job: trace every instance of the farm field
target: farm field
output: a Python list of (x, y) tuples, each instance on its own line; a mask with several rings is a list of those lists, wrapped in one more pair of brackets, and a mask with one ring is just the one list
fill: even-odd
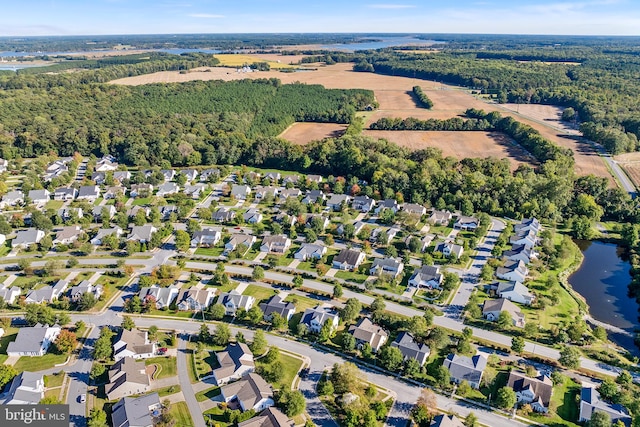
[(230, 67), (241, 67), (244, 65), (251, 64), (257, 62), (267, 62), (272, 69), (283, 69), (294, 68), (288, 62), (286, 63), (277, 59), (270, 59), (266, 57), (266, 55), (261, 56), (242, 54), (217, 54), (213, 56), (220, 61), (220, 65)]
[(640, 187), (640, 152), (634, 152), (615, 156), (614, 160), (622, 166), (625, 171), (636, 187)]
[[(576, 163), (576, 174), (581, 175), (592, 174), (609, 179), (613, 186), (614, 181), (604, 162), (589, 144), (580, 142), (575, 131), (562, 130), (557, 119), (557, 107), (526, 105), (508, 107), (486, 102), (474, 96), (468, 91), (461, 88), (432, 81), (403, 77), (353, 72), (351, 63), (341, 63), (330, 66), (319, 65), (315, 71), (285, 73), (273, 70), (266, 72), (241, 73), (222, 67), (203, 67), (182, 75), (177, 71), (169, 71), (125, 78), (111, 81), (115, 84), (135, 85), (165, 82), (181, 82), (193, 80), (233, 80), (249, 78), (278, 78), (285, 84), (296, 82), (322, 85), (328, 88), (357, 88), (373, 90), (380, 105), (378, 110), (368, 116), (366, 125), (383, 117), (415, 117), (421, 119), (435, 118), (444, 119), (460, 115), (468, 108), (476, 108), (488, 111), (498, 111), (504, 115), (508, 115), (535, 128), (545, 137), (561, 146), (569, 148), (573, 151)], [(419, 85), (435, 105), (431, 110), (417, 107), (413, 101), (409, 93), (415, 85)]]
[(306, 144), (312, 141), (321, 140), (325, 138), (336, 138), (340, 136), (345, 132), (348, 125), (328, 123), (303, 123), (297, 122), (290, 126), (283, 132), (279, 136), (279, 137), (300, 145)]
[(528, 153), (504, 135), (496, 132), (468, 132), (446, 131), (394, 131), (366, 130), (363, 134), (377, 138), (384, 138), (401, 146), (416, 150), (431, 147), (441, 148), (443, 156), (451, 156), (459, 159), (470, 157), (476, 157), (483, 158), (487, 157), (508, 158), (513, 171), (522, 163), (532, 164), (534, 160)]

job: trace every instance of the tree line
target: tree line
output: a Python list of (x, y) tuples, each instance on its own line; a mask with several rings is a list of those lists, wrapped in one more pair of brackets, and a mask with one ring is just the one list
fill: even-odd
[(412, 89), (412, 93), (415, 99), (417, 99), (419, 105), (424, 108), (429, 109), (433, 108), (433, 103), (429, 97), (423, 91), (421, 87), (419, 86), (414, 86)]

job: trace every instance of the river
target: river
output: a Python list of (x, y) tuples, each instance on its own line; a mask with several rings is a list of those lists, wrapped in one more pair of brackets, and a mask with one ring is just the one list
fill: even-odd
[[(628, 286), (631, 281), (630, 270), (631, 264), (622, 257), (622, 249), (615, 244), (598, 241), (576, 241), (583, 253), (584, 259), (579, 269), (567, 279), (575, 291), (582, 295), (589, 306), (589, 313), (594, 319), (617, 327), (633, 333), (635, 328), (640, 328), (640, 323), (638, 319), (638, 304), (635, 299), (628, 296)], [(638, 353), (632, 338), (622, 334), (609, 333), (610, 339), (633, 353)]]

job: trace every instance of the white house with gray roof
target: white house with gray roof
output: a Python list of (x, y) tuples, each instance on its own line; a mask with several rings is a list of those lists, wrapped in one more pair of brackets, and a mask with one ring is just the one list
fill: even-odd
[(343, 204), (347, 204), (351, 201), (351, 197), (347, 195), (341, 194), (331, 194), (326, 204), (327, 207), (335, 211), (338, 211), (342, 208)]
[(2, 204), (1, 202), (2, 207), (15, 206), (19, 204), (24, 203), (24, 199), (25, 197), (23, 192), (19, 190), (14, 190), (6, 193), (2, 198)]
[(10, 287), (4, 287), (0, 288), (0, 298), (8, 304), (15, 304), (16, 300), (21, 294), (21, 288), (15, 286)]
[(127, 240), (133, 240), (138, 241), (142, 243), (146, 243), (150, 241), (153, 235), (158, 230), (152, 225), (145, 225), (143, 226), (132, 226), (131, 231), (128, 237), (127, 236)]
[(41, 373), (24, 371), (15, 377), (7, 387), (5, 393), (1, 396), (0, 401), (3, 405), (37, 405), (44, 397), (45, 386), (44, 383), (44, 375)]
[(480, 385), (483, 374), (487, 364), (487, 358), (482, 355), (476, 355), (472, 357), (454, 354), (449, 354), (442, 364), (449, 370), (450, 376), (452, 381), (458, 384), (463, 381), (467, 381), (471, 387), (478, 389)]
[(229, 316), (235, 316), (237, 310), (241, 308), (245, 310), (249, 310), (255, 302), (255, 298), (252, 296), (243, 295), (234, 289), (229, 292), (222, 293), (219, 297), (218, 302), (224, 306), (226, 311), (225, 314)]
[(38, 289), (31, 290), (27, 293), (25, 301), (27, 303), (50, 303), (56, 300), (63, 295), (67, 288), (69, 284), (69, 282), (65, 280), (58, 280), (55, 285), (48, 285)]
[(111, 413), (112, 427), (152, 427), (157, 424), (159, 414), (162, 407), (158, 393), (148, 395), (135, 398), (131, 397), (125, 397), (118, 401), (112, 408)]
[(594, 412), (603, 412), (608, 415), (612, 423), (616, 423), (619, 419), (625, 426), (630, 426), (632, 419), (627, 409), (623, 406), (619, 404), (612, 404), (601, 399), (600, 394), (597, 390), (594, 385), (583, 382), (580, 395), (579, 416), (578, 422), (585, 422), (590, 420)]
[(324, 245), (305, 243), (301, 247), (294, 255), (294, 259), (302, 261), (306, 261), (312, 259), (320, 259), (327, 253), (327, 249)]
[(178, 296), (180, 288), (176, 285), (172, 285), (167, 287), (162, 287), (156, 284), (149, 287), (144, 287), (139, 292), (139, 296), (142, 301), (144, 301), (152, 299), (155, 303), (157, 309), (161, 309), (168, 308)]
[(33, 356), (42, 356), (47, 353), (50, 346), (56, 339), (60, 333), (61, 329), (58, 325), (51, 326), (38, 324), (32, 327), (26, 327), (20, 328), (15, 341), (9, 343), (7, 349), (7, 355), (10, 357)]
[(176, 183), (172, 182), (166, 182), (164, 183), (158, 187), (157, 196), (162, 197), (170, 195), (179, 193), (180, 192), (180, 188)]
[(339, 315), (334, 310), (332, 306), (320, 305), (313, 308), (307, 308), (303, 314), (300, 323), (306, 325), (309, 331), (316, 333), (319, 333), (323, 325), (328, 321), (331, 325), (331, 329), (334, 330), (338, 327), (339, 319)]
[(107, 236), (114, 235), (119, 239), (124, 233), (120, 227), (116, 226), (111, 228), (100, 228), (95, 236), (90, 241), (90, 243), (97, 246), (102, 245), (102, 240)]
[(195, 231), (192, 238), (191, 243), (191, 248), (202, 247), (211, 247), (216, 245), (220, 240), (222, 236), (220, 231), (209, 227), (208, 227), (201, 230)]
[(58, 200), (69, 201), (73, 200), (77, 197), (78, 193), (78, 189), (71, 187), (60, 187), (62, 188), (57, 188), (54, 192), (54, 200)]
[(234, 184), (232, 186), (230, 195), (234, 198), (238, 200), (245, 200), (249, 197), (251, 193), (251, 189), (250, 187), (246, 185), (242, 185)]
[(378, 276), (384, 275), (392, 277), (394, 279), (398, 278), (402, 273), (404, 268), (404, 264), (399, 260), (389, 257), (384, 258), (375, 258), (368, 274)]
[(78, 191), (77, 200), (85, 200), (91, 202), (95, 202), (99, 198), (101, 193), (99, 188), (96, 184), (95, 186), (81, 186)]
[(405, 331), (400, 333), (397, 337), (391, 344), (391, 346), (398, 348), (402, 354), (405, 360), (410, 359), (416, 360), (421, 366), (425, 364), (430, 354), (430, 349), (426, 344), (417, 342), (411, 333)]
[(365, 253), (355, 249), (343, 249), (338, 255), (334, 257), (332, 263), (332, 267), (342, 270), (354, 270), (358, 268), (364, 261), (366, 257)]
[(443, 275), (440, 271), (440, 266), (423, 266), (420, 268), (415, 270), (408, 283), (411, 287), (412, 286), (419, 288), (424, 288), (439, 289), (442, 283), (443, 279)]
[(43, 205), (47, 203), (50, 199), (51, 194), (48, 190), (44, 189), (40, 189), (42, 190), (30, 190), (28, 194), (28, 197), (31, 201), (31, 203), (36, 204)]
[(43, 239), (45, 235), (44, 231), (34, 228), (30, 228), (25, 230), (20, 230), (16, 233), (16, 237), (12, 241), (12, 248), (25, 248), (31, 245), (37, 244)]
[(280, 295), (273, 295), (269, 300), (265, 302), (260, 304), (260, 309), (262, 310), (264, 319), (267, 321), (271, 321), (273, 314), (276, 313), (280, 314), (285, 320), (289, 321), (295, 312), (296, 306), (291, 302), (285, 302), (283, 297)]

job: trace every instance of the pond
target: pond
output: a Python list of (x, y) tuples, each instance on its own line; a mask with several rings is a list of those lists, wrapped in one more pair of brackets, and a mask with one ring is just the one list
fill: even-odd
[[(628, 296), (628, 286), (631, 281), (630, 270), (631, 264), (622, 257), (622, 249), (615, 244), (598, 241), (576, 241), (583, 253), (584, 259), (579, 269), (567, 279), (575, 291), (582, 295), (589, 306), (589, 313), (594, 319), (633, 333), (635, 328), (640, 326), (638, 319), (638, 304), (634, 298)], [(636, 351), (632, 338), (621, 334), (610, 333), (610, 338), (629, 351)]]

